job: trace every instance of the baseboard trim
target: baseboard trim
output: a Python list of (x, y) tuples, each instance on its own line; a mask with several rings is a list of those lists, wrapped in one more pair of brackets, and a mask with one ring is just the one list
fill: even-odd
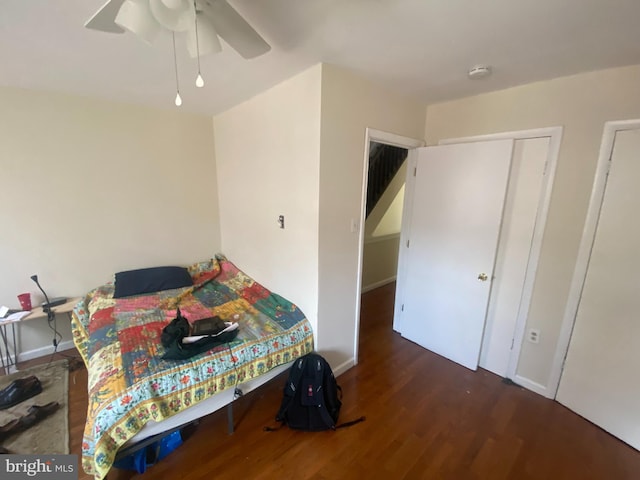
[(547, 398), (554, 398), (551, 396), (549, 396), (550, 393), (548, 388), (536, 382), (521, 376), (515, 374), (515, 378), (513, 380), (516, 384), (534, 392), (543, 396)]
[(394, 276), (387, 278), (369, 285), (363, 287), (361, 291), (363, 293), (365, 293), (371, 290), (375, 289), (393, 282), (397, 280), (395, 274)]
[[(43, 347), (19, 353), (18, 356), (18, 362), (30, 360), (52, 354), (54, 351), (53, 345)], [(58, 352), (67, 350), (75, 348), (74, 344), (72, 340), (68, 340), (59, 343), (57, 350)]]
[(354, 366), (355, 366), (355, 362), (353, 358), (349, 359), (333, 369), (334, 376), (337, 377), (348, 370)]

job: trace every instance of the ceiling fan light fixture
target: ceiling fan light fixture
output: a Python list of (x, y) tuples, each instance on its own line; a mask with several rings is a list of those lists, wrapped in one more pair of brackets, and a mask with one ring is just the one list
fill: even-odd
[[(249, 59), (265, 54), (271, 50), (270, 45), (262, 37), (227, 0), (106, 0), (105, 4), (85, 23), (85, 27), (93, 30), (110, 33), (122, 33), (126, 30), (115, 21), (116, 16), (123, 10), (118, 22), (129, 27), (133, 33), (140, 31), (142, 27), (135, 27), (126, 17), (135, 14), (126, 12), (133, 9), (133, 5), (144, 7), (145, 11), (151, 11), (145, 18), (138, 18), (137, 22), (142, 22), (150, 31), (144, 35), (149, 43), (154, 35), (155, 21), (165, 29), (175, 32), (186, 32), (194, 27), (195, 19), (202, 13), (211, 24), (220, 38), (224, 39), (226, 44), (238, 53), (242, 58)], [(218, 51), (218, 44), (220, 40), (212, 37), (211, 52)], [(203, 44), (203, 52), (208, 50)], [(136, 11), (135, 15), (143, 15)], [(121, 9), (126, 2), (126, 7)]]
[(189, 30), (193, 26), (195, 19), (195, 13), (191, 0), (148, 0), (151, 12), (160, 25), (174, 32), (183, 32)]
[(126, 30), (135, 34), (144, 40), (147, 44), (152, 44), (163, 27), (156, 21), (151, 12), (148, 0), (126, 0), (118, 12), (115, 18), (115, 23)]

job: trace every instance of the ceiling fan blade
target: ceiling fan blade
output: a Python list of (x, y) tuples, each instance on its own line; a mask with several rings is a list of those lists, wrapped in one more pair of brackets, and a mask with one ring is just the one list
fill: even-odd
[(262, 38), (226, 0), (202, 0), (198, 2), (198, 8), (211, 20), (217, 33), (235, 50), (243, 57), (247, 59), (256, 57), (265, 53), (271, 49), (270, 45)]
[(124, 33), (125, 30), (117, 25), (114, 21), (121, 7), (125, 0), (109, 0), (83, 25), (87, 28), (110, 33)]

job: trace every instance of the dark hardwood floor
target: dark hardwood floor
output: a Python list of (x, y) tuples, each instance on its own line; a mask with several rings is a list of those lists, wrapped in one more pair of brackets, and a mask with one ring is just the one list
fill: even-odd
[[(365, 415), (367, 421), (342, 430), (315, 433), (292, 431), (285, 428), (275, 432), (264, 432), (263, 427), (272, 424), (280, 402), (284, 376), (238, 400), (235, 407), (236, 431), (230, 437), (226, 432), (226, 415), (224, 411), (212, 414), (191, 431), (183, 445), (144, 474), (146, 480), (177, 478), (185, 480), (254, 478), (331, 479), (355, 478), (370, 479), (486, 479), (619, 480), (640, 478), (640, 453), (559, 404), (516, 386), (503, 383), (502, 379), (484, 370), (470, 371), (403, 339), (391, 330), (394, 288), (393, 284), (363, 294), (359, 364), (337, 378), (345, 394), (340, 420), (345, 421)], [(82, 368), (70, 373), (70, 446), (72, 453), (79, 454), (86, 409), (86, 370)], [(140, 477), (133, 472), (113, 469), (107, 478), (117, 480)]]

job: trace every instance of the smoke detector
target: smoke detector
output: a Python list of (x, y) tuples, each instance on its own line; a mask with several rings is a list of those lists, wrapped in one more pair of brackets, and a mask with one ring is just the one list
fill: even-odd
[(471, 79), (478, 79), (487, 77), (491, 75), (492, 71), (492, 67), (488, 65), (477, 65), (468, 70), (468, 77)]

